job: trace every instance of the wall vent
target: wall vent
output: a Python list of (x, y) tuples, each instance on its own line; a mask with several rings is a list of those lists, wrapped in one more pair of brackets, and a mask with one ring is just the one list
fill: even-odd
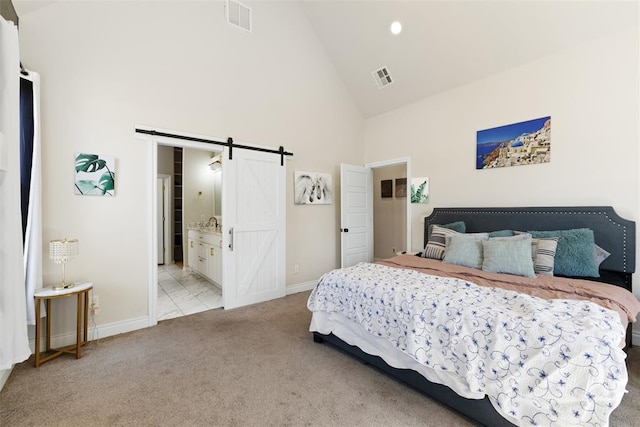
[(388, 71), (387, 67), (383, 67), (371, 73), (379, 89), (381, 89), (393, 83), (393, 81)]
[(227, 22), (230, 24), (248, 32), (251, 32), (251, 8), (248, 7), (238, 2), (231, 0), (226, 0), (226, 12)]

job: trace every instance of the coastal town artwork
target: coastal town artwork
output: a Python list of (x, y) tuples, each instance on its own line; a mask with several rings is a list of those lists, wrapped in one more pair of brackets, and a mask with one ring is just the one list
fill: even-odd
[(478, 131), (477, 138), (476, 169), (487, 169), (523, 165), (546, 163), (550, 162), (551, 154), (550, 142), (551, 136), (551, 118), (549, 116), (536, 119), (484, 130)]

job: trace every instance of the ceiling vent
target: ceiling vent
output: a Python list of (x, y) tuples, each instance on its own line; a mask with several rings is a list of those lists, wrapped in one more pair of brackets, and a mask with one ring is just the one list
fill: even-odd
[(227, 22), (230, 24), (248, 32), (251, 32), (251, 9), (248, 7), (238, 2), (231, 0), (226, 0), (226, 10)]
[(392, 79), (387, 68), (382, 66), (382, 68), (371, 73), (379, 89), (381, 89), (393, 83)]

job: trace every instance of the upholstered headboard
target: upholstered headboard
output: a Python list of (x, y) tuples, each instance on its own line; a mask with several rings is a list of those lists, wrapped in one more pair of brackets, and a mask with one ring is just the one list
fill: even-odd
[(502, 208), (435, 208), (431, 215), (425, 219), (424, 237), (426, 245), (429, 224), (445, 224), (456, 221), (464, 221), (468, 232), (476, 232), (493, 231), (505, 229), (526, 231), (531, 230), (562, 230), (578, 228), (588, 228), (593, 230), (596, 244), (608, 251), (611, 255), (600, 265), (600, 269), (609, 271), (632, 274), (635, 270), (635, 222), (621, 218), (612, 207), (598, 206), (596, 207), (532, 207)]

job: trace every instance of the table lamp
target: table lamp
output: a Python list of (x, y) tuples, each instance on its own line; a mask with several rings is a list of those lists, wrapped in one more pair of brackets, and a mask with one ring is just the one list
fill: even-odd
[(65, 279), (65, 264), (78, 255), (79, 243), (77, 239), (69, 240), (65, 238), (61, 240), (51, 240), (49, 246), (49, 254), (54, 263), (62, 265), (62, 283), (51, 286), (53, 290), (67, 289), (73, 287), (73, 283), (67, 283)]

